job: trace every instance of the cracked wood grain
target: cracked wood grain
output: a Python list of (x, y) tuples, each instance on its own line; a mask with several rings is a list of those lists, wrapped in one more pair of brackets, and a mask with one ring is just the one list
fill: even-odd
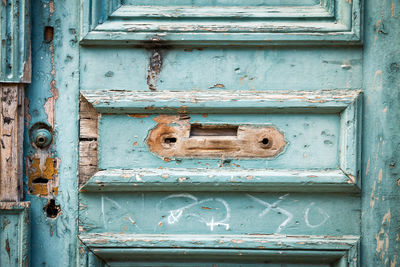
[(79, 184), (81, 185), (87, 182), (93, 174), (97, 172), (97, 166), (98, 162), (97, 155), (98, 140), (97, 142), (98, 130), (98, 113), (88, 101), (82, 96), (80, 96), (80, 113), (79, 111), (80, 119), (79, 148)]
[(21, 197), (22, 179), (22, 152), (23, 130), (23, 114), (24, 114), (22, 102), (24, 91), (24, 86), (19, 84), (0, 84), (1, 104), (0, 123), (1, 121), (0, 134), (0, 139), (1, 143), (0, 150), (0, 201), (19, 201)]

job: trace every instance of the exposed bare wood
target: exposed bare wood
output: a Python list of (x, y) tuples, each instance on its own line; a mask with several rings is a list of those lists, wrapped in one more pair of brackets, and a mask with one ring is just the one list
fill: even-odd
[(1, 126), (0, 129), (0, 139), (1, 143), (0, 150), (0, 201), (18, 201), (21, 199), (22, 177), (22, 157), (23, 125), (23, 114), (24, 114), (22, 102), (24, 91), (24, 85), (18, 84), (5, 84), (0, 84), (1, 103), (0, 101), (1, 108), (0, 119)]
[(147, 142), (151, 151), (164, 158), (202, 158), (206, 157), (217, 158), (264, 158), (273, 157), (277, 155), (282, 151), (286, 144), (283, 134), (273, 127), (268, 125), (260, 125), (256, 126), (246, 125), (208, 125), (190, 124), (188, 117), (172, 116), (161, 115), (153, 120), (159, 123), (150, 133)]
[(89, 179), (97, 170), (97, 149), (98, 141), (97, 143), (98, 129), (98, 113), (88, 101), (82, 96), (80, 98), (80, 128), (79, 157), (79, 185), (86, 183)]

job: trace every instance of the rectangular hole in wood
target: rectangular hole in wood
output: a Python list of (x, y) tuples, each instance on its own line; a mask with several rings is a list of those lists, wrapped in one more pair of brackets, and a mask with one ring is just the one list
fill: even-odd
[(201, 136), (237, 136), (238, 128), (238, 126), (234, 125), (211, 125), (195, 124), (191, 124), (190, 131), (190, 137)]

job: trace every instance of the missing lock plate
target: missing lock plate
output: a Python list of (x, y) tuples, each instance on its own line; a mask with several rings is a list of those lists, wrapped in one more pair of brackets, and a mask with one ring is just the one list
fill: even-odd
[(269, 125), (253, 125), (243, 124), (239, 125), (225, 124), (191, 124), (188, 119), (184, 120), (177, 116), (170, 116), (166, 119), (161, 120), (154, 129), (150, 131), (147, 141), (150, 151), (164, 158), (264, 158), (274, 157), (283, 151), (286, 144), (283, 134), (275, 128)]
[(195, 124), (191, 124), (190, 129), (190, 137), (198, 136), (202, 137), (207, 136), (237, 136), (238, 132), (238, 126), (236, 125), (225, 125), (227, 124), (219, 125)]

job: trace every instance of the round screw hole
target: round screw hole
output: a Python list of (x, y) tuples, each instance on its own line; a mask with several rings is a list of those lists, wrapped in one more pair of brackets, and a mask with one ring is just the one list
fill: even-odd
[(269, 144), (269, 139), (267, 138), (263, 138), (261, 141), (262, 144), (265, 145)]

